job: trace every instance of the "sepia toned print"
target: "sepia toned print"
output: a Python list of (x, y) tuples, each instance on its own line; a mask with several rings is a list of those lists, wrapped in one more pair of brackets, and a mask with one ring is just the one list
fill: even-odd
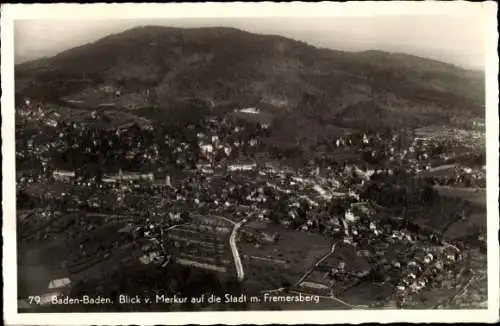
[(114, 313), (334, 311), (471, 310), (487, 311), (498, 306), (489, 299), (489, 221), (487, 217), (489, 167), (486, 114), (487, 100), (485, 23), (471, 12), (467, 29), (462, 24), (464, 16), (447, 15), (318, 17), (201, 17), (56, 20), (13, 20), (15, 176), (16, 315), (23, 316), (52, 313)]

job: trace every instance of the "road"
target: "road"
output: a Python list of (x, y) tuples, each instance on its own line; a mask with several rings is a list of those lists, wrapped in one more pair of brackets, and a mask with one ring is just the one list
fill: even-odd
[(232, 232), (230, 236), (229, 242), (231, 249), (237, 273), (237, 278), (240, 282), (244, 279), (245, 275), (240, 255), (238, 249), (236, 245), (236, 239), (238, 232), (242, 225), (246, 223), (248, 220), (248, 218), (244, 218), (244, 219), (234, 225)]
[(192, 216), (197, 218), (201, 218), (208, 217), (224, 221), (234, 225), (236, 222), (226, 217), (218, 215), (210, 214), (204, 215), (196, 213), (193, 213)]
[(329, 251), (323, 256), (308, 270), (306, 272), (295, 284), (295, 286), (300, 286), (300, 285), (313, 271), (316, 268), (325, 260), (333, 254), (335, 250), (336, 246), (335, 242), (331, 247)]
[[(296, 287), (300, 286), (300, 285), (314, 270), (316, 268), (324, 261), (329, 257), (335, 252), (336, 244), (337, 243), (333, 243), (328, 252), (317, 260), (315, 264), (308, 269), (304, 274), (294, 285)], [(263, 293), (280, 292), (286, 288), (277, 288), (275, 289), (260, 291)]]
[(165, 228), (165, 232), (169, 232), (169, 231), (177, 228), (183, 226), (187, 226), (191, 224), (188, 223), (182, 223), (184, 224), (179, 224), (173, 225), (169, 227), (166, 230)]
[[(229, 239), (229, 243), (234, 261), (237, 274), (237, 278), (240, 282), (244, 279), (245, 275), (244, 270), (242, 263), (240, 254), (236, 245), (236, 240), (239, 229), (250, 219), (248, 217), (238, 222), (235, 222), (225, 217), (216, 215), (210, 215), (211, 217), (228, 222), (234, 225)], [(175, 225), (170, 227), (165, 230), (167, 232), (178, 227), (182, 225), (187, 225), (185, 224)]]

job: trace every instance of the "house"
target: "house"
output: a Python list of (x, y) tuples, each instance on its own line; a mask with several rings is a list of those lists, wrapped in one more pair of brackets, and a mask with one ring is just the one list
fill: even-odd
[(250, 114), (259, 114), (260, 112), (259, 110), (253, 107), (248, 107), (250, 108), (246, 108), (238, 110), (240, 112)]
[(212, 144), (200, 144), (200, 148), (203, 154), (204, 153), (206, 155), (210, 153), (213, 153), (214, 149)]
[(104, 85), (99, 88), (102, 92), (107, 93), (113, 93), (115, 90), (113, 86), (108, 85)]
[(46, 122), (46, 126), (47, 125), (51, 127), (57, 127), (58, 123), (58, 122), (52, 119), (48, 119)]
[(171, 181), (171, 176), (169, 175), (168, 174), (165, 178), (165, 185), (169, 187), (173, 187)]
[(127, 173), (121, 175), (121, 180), (143, 180), (154, 181), (154, 177), (153, 173), (142, 174), (136, 173)]
[(142, 174), (136, 172), (124, 173), (121, 171), (117, 174), (119, 175), (104, 176), (102, 180), (103, 182), (108, 183), (114, 183), (120, 181), (136, 181), (143, 180), (152, 182), (154, 181), (154, 177), (153, 173), (146, 173)]
[(143, 264), (150, 264), (160, 259), (160, 255), (158, 252), (154, 251), (146, 254), (145, 254), (139, 258), (139, 261)]
[(55, 279), (49, 282), (48, 289), (59, 289), (67, 286), (71, 284), (71, 282), (69, 278), (65, 277), (66, 278)]
[(53, 173), (53, 177), (55, 180), (62, 181), (67, 181), (72, 179), (75, 178), (76, 175), (74, 171), (55, 170)]
[(243, 162), (239, 164), (233, 164), (228, 166), (228, 170), (233, 171), (248, 171), (253, 170), (255, 169), (257, 165), (254, 163), (243, 163)]

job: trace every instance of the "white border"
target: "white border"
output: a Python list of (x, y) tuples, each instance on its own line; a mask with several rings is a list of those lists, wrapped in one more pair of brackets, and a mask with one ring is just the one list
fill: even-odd
[[(2, 127), (3, 211), (3, 247), (4, 301), (5, 323), (9, 325), (69, 325), (102, 324), (116, 325), (125, 324), (213, 324), (217, 323), (234, 324), (247, 323), (251, 324), (282, 323), (294, 324), (313, 323), (414, 322), (492, 322), (499, 320), (499, 301), (498, 188), (499, 183), (498, 176), (498, 67), (496, 21), (497, 4), (493, 1), (478, 3), (460, 1), (450, 2), (397, 2), (300, 3), (218, 3), (134, 4), (68, 4), (2, 5), (1, 24)], [(402, 15), (468, 14), (472, 10), (483, 10), (486, 28), (486, 85), (487, 89), (486, 108), (487, 151), (488, 285), (489, 304), (487, 310), (399, 310), (333, 311), (225, 312), (154, 313), (126, 313), (17, 314), (15, 218), (15, 186), (14, 83), (13, 64), (14, 60), (13, 21), (17, 19), (121, 19), (158, 18), (218, 17), (318, 17), (341, 16)]]
[(332, 17), (336, 16), (357, 17), (380, 15), (438, 15), (449, 14), (470, 16), (471, 12), (479, 10), (491, 11), (496, 8), (491, 0), (478, 5), (467, 1), (435, 2), (422, 4), (416, 1), (393, 1), (389, 4), (375, 1), (350, 1), (343, 3), (336, 3), (325, 1), (316, 3), (298, 2), (279, 3), (271, 2), (240, 2), (222, 3), (218, 2), (161, 4), (157, 3), (83, 4), (18, 4), (6, 6), (7, 14), (15, 19), (59, 19), (64, 20), (73, 19), (84, 20), (115, 19), (137, 19), (172, 18), (255, 17)]

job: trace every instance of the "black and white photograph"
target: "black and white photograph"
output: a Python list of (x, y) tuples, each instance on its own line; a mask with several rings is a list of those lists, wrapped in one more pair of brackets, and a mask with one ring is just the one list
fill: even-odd
[(470, 316), (470, 321), (499, 321), (498, 174), (498, 72), (496, 4), (464, 2), (386, 3), (299, 3), (108, 5), (2, 5), (2, 132), (3, 190), (4, 284), (12, 320), (52, 324), (81, 325), (98, 313), (114, 313), (117, 319), (95, 317), (94, 323), (167, 322), (203, 323), (246, 322), (305, 322), (365, 319), (374, 322), (396, 317), (400, 321), (432, 320), (433, 313), (444, 321)]

